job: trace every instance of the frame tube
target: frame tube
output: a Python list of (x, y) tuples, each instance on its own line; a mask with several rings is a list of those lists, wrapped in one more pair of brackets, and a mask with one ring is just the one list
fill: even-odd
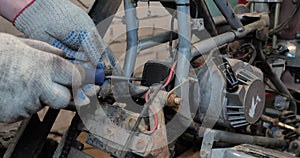
[(127, 44), (125, 60), (123, 70), (124, 68), (124, 76), (126, 77), (130, 77), (133, 73), (136, 61), (136, 59), (138, 51), (137, 47), (138, 45), (138, 21), (136, 15), (136, 9), (134, 3), (131, 2), (131, 0), (124, 0), (125, 15), (126, 23), (126, 28)]

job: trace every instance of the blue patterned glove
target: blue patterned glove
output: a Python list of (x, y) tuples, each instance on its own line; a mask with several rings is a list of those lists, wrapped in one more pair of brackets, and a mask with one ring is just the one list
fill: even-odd
[(105, 59), (106, 54), (104, 51), (107, 47), (107, 46), (99, 34), (93, 22), (85, 12), (67, 0), (36, 0), (19, 15), (14, 22), (15, 26), (28, 37), (34, 39), (44, 41), (52, 45), (65, 51), (66, 53), (66, 57), (74, 63), (79, 64), (87, 68), (95, 68), (100, 65), (105, 66), (106, 64)]

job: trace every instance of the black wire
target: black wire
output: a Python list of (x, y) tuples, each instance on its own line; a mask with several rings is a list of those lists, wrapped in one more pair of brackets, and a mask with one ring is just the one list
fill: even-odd
[(198, 6), (195, 0), (192, 0), (192, 1), (195, 5), (195, 10), (196, 8), (195, 15), (196, 20), (197, 19), (199, 14), (198, 7)]

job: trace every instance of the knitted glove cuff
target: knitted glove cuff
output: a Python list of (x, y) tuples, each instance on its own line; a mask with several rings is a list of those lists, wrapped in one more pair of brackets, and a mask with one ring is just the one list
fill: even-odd
[(16, 19), (19, 15), (23, 13), (23, 11), (27, 9), (28, 7), (32, 5), (33, 2), (34, 4), (35, 0), (31, 0), (31, 2), (30, 2), (22, 9), (17, 13), (13, 19), (12, 23), (14, 24)]
[[(64, 7), (65, 0), (34, 0), (28, 5), (15, 17), (14, 24), (18, 30), (25, 33), (30, 34), (30, 36), (35, 36), (32, 34), (36, 33), (40, 33), (40, 32), (36, 30), (40, 30), (43, 27), (42, 24), (46, 24), (50, 21), (52, 20), (50, 15), (48, 14), (54, 14), (64, 10), (63, 5)], [(53, 21), (57, 20), (61, 20), (59, 19), (53, 19)]]

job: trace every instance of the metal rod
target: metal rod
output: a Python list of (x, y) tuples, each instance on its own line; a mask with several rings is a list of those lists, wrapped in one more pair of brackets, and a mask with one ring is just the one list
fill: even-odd
[(299, 134), (299, 130), (296, 128), (292, 126), (281, 122), (276, 119), (273, 118), (266, 115), (262, 115), (261, 118), (263, 121), (269, 122), (276, 126), (279, 126), (283, 128), (291, 130), (297, 133), (298, 134)]
[(120, 80), (133, 81), (141, 81), (144, 79), (140, 78), (129, 77), (119, 76), (106, 76), (106, 79)]
[[(259, 136), (254, 136), (242, 134), (235, 133), (223, 131), (215, 130), (215, 140), (217, 141), (229, 143), (234, 144), (251, 144), (264, 146), (281, 147), (287, 147), (287, 142), (282, 139), (271, 138)], [(234, 138), (239, 138), (237, 139), (232, 139)]]
[(134, 69), (136, 60), (136, 57), (138, 52), (137, 48), (138, 44), (138, 21), (136, 15), (136, 11), (135, 4), (130, 0), (124, 0), (125, 15), (126, 23), (126, 28), (127, 44), (125, 60), (124, 65), (124, 76), (129, 77), (133, 74)]
[[(290, 98), (294, 98), (293, 97), (287, 88), (277, 75), (274, 73), (271, 67), (266, 60), (265, 56), (262, 51), (262, 43), (261, 41), (257, 41), (256, 44), (257, 58), (260, 62), (257, 65), (268, 78), (275, 87), (279, 92), (284, 94), (290, 97)], [(294, 111), (296, 114), (297, 112), (297, 106), (295, 102), (293, 101), (291, 101), (289, 106), (285, 107), (285, 109), (288, 109)]]
[[(178, 85), (186, 79), (188, 78), (189, 74), (190, 63), (191, 51), (191, 43), (190, 45), (191, 37), (190, 15), (190, 9), (189, 0), (178, 0), (176, 1), (177, 5), (177, 9), (178, 29), (178, 58), (176, 70), (176, 76), (175, 85)], [(179, 113), (188, 118), (190, 118), (189, 99), (189, 84), (187, 80), (186, 84), (185, 84), (180, 87), (179, 96), (184, 99), (183, 100), (182, 106), (180, 106)]]
[(267, 24), (267, 22), (263, 19), (262, 19), (247, 25), (245, 26), (244, 27), (244, 31), (242, 32), (235, 31), (231, 32), (227, 32), (211, 38), (212, 39), (207, 39), (202, 41), (195, 44), (194, 45), (195, 48), (192, 51), (191, 59), (202, 54), (203, 55), (208, 53), (213, 49), (220, 46), (230, 42), (232, 42), (237, 38), (242, 38), (249, 34), (251, 32), (258, 29), (258, 28), (262, 28), (266, 26)]
[[(263, 146), (267, 146), (275, 148), (280, 147), (287, 147), (288, 145), (286, 141), (282, 139), (276, 138), (271, 138), (260, 136), (255, 136), (243, 134), (228, 132), (227, 131), (215, 130), (212, 129), (211, 132), (212, 130), (215, 135), (214, 136), (214, 141), (228, 143), (233, 145), (244, 144), (251, 144)], [(205, 131), (206, 128), (202, 127), (200, 129), (200, 125), (196, 124), (198, 123), (193, 122), (190, 127), (191, 130), (195, 132), (194, 134), (198, 135), (199, 137), (203, 137), (204, 132), (200, 132), (200, 130), (203, 131), (201, 130)], [(237, 139), (232, 139), (234, 138), (239, 138)]]
[(174, 40), (178, 38), (178, 34), (170, 31), (162, 33), (161, 33), (151, 37), (140, 40), (138, 47), (140, 51), (143, 50), (156, 46), (169, 41), (170, 39), (171, 33), (172, 35), (172, 40)]
[[(275, 10), (274, 23), (274, 29), (277, 28), (279, 20), (280, 6), (281, 5), (278, 1), (276, 4)], [(276, 49), (277, 41), (277, 35), (275, 34), (273, 35), (272, 48), (275, 49)]]
[(250, 7), (250, 12), (253, 13), (254, 13), (255, 9), (254, 10), (255, 6), (255, 2), (251, 2)]
[[(212, 17), (210, 12), (209, 11), (208, 7), (205, 1), (203, 0), (202, 0), (198, 1), (198, 2), (200, 6), (199, 12), (197, 16), (198, 17), (193, 17), (195, 18), (199, 18), (199, 17), (203, 18), (205, 22), (204, 25), (206, 29), (209, 33), (212, 36), (216, 36), (218, 33), (216, 26), (214, 23), (214, 21)], [(196, 3), (195, 5), (197, 5)]]
[(242, 31), (244, 30), (243, 25), (238, 17), (237, 17), (232, 8), (228, 2), (229, 1), (223, 0), (213, 0), (216, 5), (221, 12), (224, 16), (228, 22), (231, 26), (232, 27), (236, 30), (238, 31)]

